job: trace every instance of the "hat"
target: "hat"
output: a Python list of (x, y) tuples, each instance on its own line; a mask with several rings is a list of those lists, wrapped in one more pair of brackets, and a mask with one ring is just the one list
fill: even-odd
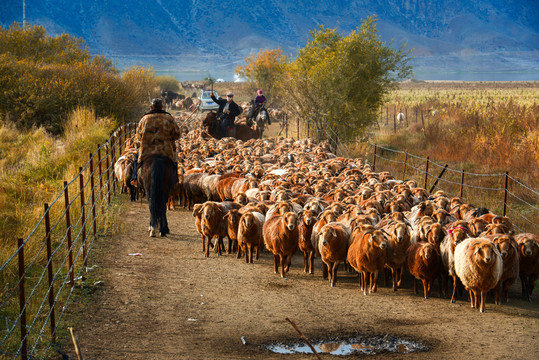
[(228, 96), (232, 97), (235, 95), (231, 92), (230, 92), (226, 94), (227, 98)]
[(151, 102), (151, 106), (156, 109), (162, 109), (163, 105), (163, 102), (161, 98), (153, 98)]
[(261, 95), (263, 92), (260, 88), (258, 91), (257, 89), (257, 94)]

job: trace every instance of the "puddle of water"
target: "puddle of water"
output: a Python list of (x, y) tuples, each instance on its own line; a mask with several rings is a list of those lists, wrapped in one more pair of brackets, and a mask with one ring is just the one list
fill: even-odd
[[(317, 341), (312, 343), (317, 352), (335, 355), (344, 355), (363, 354), (372, 355), (384, 352), (390, 352), (404, 354), (420, 351), (426, 351), (429, 349), (421, 343), (396, 338), (390, 335), (381, 337), (359, 337), (343, 339), (337, 339)], [(267, 349), (275, 353), (284, 354), (311, 354), (313, 353), (309, 346), (302, 342), (294, 344), (271, 344), (266, 346)]]

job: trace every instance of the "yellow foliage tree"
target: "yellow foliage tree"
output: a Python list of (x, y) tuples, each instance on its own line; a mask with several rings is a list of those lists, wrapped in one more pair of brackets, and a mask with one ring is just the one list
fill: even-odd
[(245, 78), (252, 82), (253, 86), (257, 88), (263, 88), (269, 100), (273, 104), (279, 103), (277, 88), (277, 84), (283, 75), (285, 57), (282, 50), (279, 47), (278, 49), (262, 50), (255, 54), (250, 54), (245, 60), (245, 65), (236, 67), (235, 71), (240, 77)]

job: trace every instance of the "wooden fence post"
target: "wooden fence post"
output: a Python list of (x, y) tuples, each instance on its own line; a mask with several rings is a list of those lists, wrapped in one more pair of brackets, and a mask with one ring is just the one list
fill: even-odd
[(67, 181), (64, 181), (64, 193), (65, 207), (66, 213), (65, 211), (66, 223), (67, 232), (68, 248), (68, 262), (70, 278), (70, 284), (72, 288), (74, 285), (74, 270), (73, 266), (72, 243), (72, 238), (70, 218), (70, 209), (69, 196), (68, 185)]
[(377, 150), (377, 146), (378, 145), (374, 144), (374, 148), (373, 161), (373, 172), (375, 171), (376, 167), (376, 160)]
[(405, 109), (405, 118), (407, 128), (409, 126), (408, 115), (407, 110), (407, 106)]
[(83, 168), (79, 166), (79, 178), (80, 190), (79, 197), (80, 195), (81, 217), (81, 232), (82, 236), (83, 256), (83, 266), (86, 267), (87, 265), (87, 255), (86, 232), (86, 219), (85, 204), (84, 187)]
[(111, 193), (110, 174), (110, 167), (109, 158), (111, 154), (111, 150), (109, 145), (109, 149), (107, 152), (105, 166), (106, 164), (106, 179), (108, 198), (108, 205), (110, 205), (111, 201)]
[(24, 259), (24, 242), (22, 238), (18, 238), (18, 249), (19, 281), (19, 300), (21, 319), (20, 317), (21, 329), (21, 359), (26, 360), (28, 359), (27, 334), (27, 319), (26, 315), (25, 282)]
[(506, 170), (505, 174), (505, 178), (504, 195), (503, 216), (506, 216), (507, 203), (508, 185), (508, 173)]
[(99, 193), (101, 197), (103, 194), (103, 187), (102, 176), (101, 157), (100, 145), (99, 144), (97, 145), (98, 149), (98, 165), (99, 181), (100, 189)]
[(427, 189), (428, 175), (429, 162), (429, 158), (427, 155), (426, 164), (425, 176), (424, 183), (424, 187), (425, 191)]
[(56, 342), (56, 335), (55, 331), (56, 327), (55, 316), (54, 297), (53, 274), (52, 245), (51, 242), (50, 216), (49, 211), (49, 206), (46, 202), (44, 205), (45, 211), (45, 220), (46, 242), (48, 264), (47, 267), (48, 273), (49, 295), (48, 297), (50, 310), (50, 314), (51, 337), (53, 342)]
[(461, 173), (461, 178), (460, 191), (460, 195), (459, 195), (462, 200), (463, 195), (464, 179), (464, 170), (462, 170)]
[(89, 154), (90, 170), (90, 179), (92, 207), (93, 228), (93, 232), (94, 240), (95, 242), (96, 236), (96, 212), (95, 208), (96, 204), (95, 199), (94, 178), (93, 156), (90, 152)]
[[(116, 141), (117, 137), (113, 135), (112, 140), (111, 160), (111, 164), (109, 164), (113, 167), (115, 163), (116, 153)], [(113, 191), (114, 194), (116, 191), (116, 185), (114, 173), (112, 169), (111, 170), (111, 179)], [(110, 201), (109, 199), (109, 203), (110, 205)]]
[(403, 172), (402, 181), (406, 180), (405, 179), (406, 170), (407, 162), (408, 155), (406, 151), (405, 154), (405, 158), (403, 166)]

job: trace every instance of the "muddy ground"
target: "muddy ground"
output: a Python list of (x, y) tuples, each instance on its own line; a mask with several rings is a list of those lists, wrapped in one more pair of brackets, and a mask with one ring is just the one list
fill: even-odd
[[(407, 354), (387, 353), (376, 355), (357, 355), (345, 357), (322, 354), (323, 359), (355, 358), (362, 357), (409, 359), (539, 359), (539, 296), (535, 295), (531, 304), (521, 299), (519, 283), (511, 288), (509, 304), (498, 306), (489, 301), (485, 313), (472, 310), (468, 302), (461, 300), (454, 304), (438, 297), (438, 286), (434, 286), (434, 296), (427, 300), (413, 293), (409, 279), (397, 293), (382, 285), (376, 294), (364, 296), (358, 287), (357, 276), (340, 270), (336, 287), (332, 289), (322, 277), (318, 258), (314, 275), (305, 274), (302, 269), (303, 257), (298, 253), (294, 258), (291, 270), (285, 280), (273, 272), (273, 260), (267, 251), (253, 264), (248, 264), (232, 255), (218, 256), (211, 251), (209, 259), (203, 256), (200, 237), (196, 231), (191, 213), (183, 209), (168, 212), (171, 234), (164, 238), (149, 238), (147, 230), (149, 215), (147, 202), (126, 205), (121, 221), (124, 231), (117, 236), (100, 238), (92, 253), (90, 264), (99, 266), (89, 274), (87, 282), (91, 294), (77, 306), (72, 325), (78, 337), (84, 359), (314, 359), (313, 355), (285, 355), (268, 352), (264, 345), (277, 342), (302, 342), (298, 334), (285, 318), (293, 320), (306, 337), (312, 340), (361, 335), (392, 335), (403, 339), (419, 341), (428, 347), (428, 351)], [(68, 342), (65, 349), (72, 358), (76, 358)], [(92, 285), (96, 281), (104, 281), (102, 285)], [(140, 252), (141, 256), (127, 255)]]

